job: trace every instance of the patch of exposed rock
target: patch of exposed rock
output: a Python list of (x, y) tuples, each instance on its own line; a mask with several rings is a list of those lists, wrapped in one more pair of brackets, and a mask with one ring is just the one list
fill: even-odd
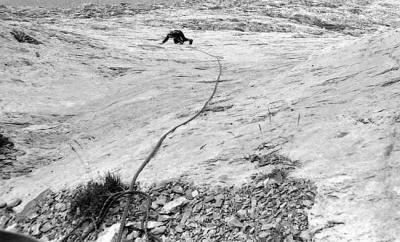
[[(200, 241), (204, 240), (209, 241), (307, 241), (308, 219), (307, 210), (313, 206), (316, 190), (310, 181), (288, 178), (286, 171), (278, 169), (269, 174), (255, 174), (248, 183), (240, 187), (213, 187), (197, 186), (181, 180), (174, 180), (154, 185), (149, 188), (147, 192), (150, 196), (152, 201), (146, 229), (151, 237), (163, 238), (167, 241), (189, 240)], [(81, 218), (73, 218), (68, 212), (70, 208), (71, 191), (62, 191), (57, 194), (47, 189), (35, 199), (29, 203), (21, 213), (15, 214), (10, 210), (1, 210), (1, 227), (13, 226), (14, 230), (45, 240), (59, 239), (73, 229), (79, 222)], [(128, 239), (134, 239), (144, 237), (144, 232), (141, 225), (143, 218), (146, 201), (136, 196), (123, 236)], [(122, 213), (124, 201), (122, 200), (111, 208), (99, 232), (118, 222)], [(84, 223), (75, 234), (79, 235), (87, 232), (90, 227), (90, 223)], [(95, 240), (97, 236), (93, 231), (86, 240)], [(73, 235), (67, 241), (72, 241), (78, 237)]]

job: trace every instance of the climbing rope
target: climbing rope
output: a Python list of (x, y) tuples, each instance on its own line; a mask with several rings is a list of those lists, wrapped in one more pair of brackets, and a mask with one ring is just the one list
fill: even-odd
[[(150, 161), (156, 154), (167, 136), (172, 133), (178, 128), (187, 124), (195, 119), (203, 112), (204, 112), (209, 103), (213, 98), (216, 93), (222, 72), (222, 66), (220, 61), (221, 57), (213, 55), (205, 51), (198, 49), (194, 47), (189, 47), (194, 50), (198, 51), (216, 59), (218, 63), (219, 69), (219, 73), (216, 79), (215, 83), (214, 88), (210, 96), (207, 100), (203, 105), (201, 109), (191, 117), (185, 121), (175, 126), (165, 133), (159, 140), (156, 145), (151, 152), (144, 161), (136, 172), (130, 183), (129, 192), (133, 192), (135, 189), (135, 185), (138, 177), (143, 170)], [(129, 207), (132, 202), (132, 196), (128, 196), (126, 204), (123, 213), (123, 215), (120, 221), (120, 225), (118, 235), (116, 242), (121, 242), (122, 236), (129, 210)], [(144, 229), (146, 228), (141, 228)]]
[[(157, 153), (166, 137), (178, 128), (187, 124), (197, 118), (200, 114), (204, 112), (206, 108), (215, 95), (219, 84), (222, 73), (222, 66), (220, 60), (224, 57), (213, 55), (205, 51), (190, 46), (191, 49), (205, 54), (216, 59), (219, 67), (219, 72), (215, 82), (214, 88), (211, 94), (200, 110), (187, 120), (173, 127), (160, 138), (155, 146), (136, 172), (132, 179), (128, 190), (110, 195), (104, 203), (102, 208), (97, 218), (90, 229), (80, 236), (79, 240), (83, 241), (93, 230), (97, 231), (112, 205), (114, 203), (124, 196), (128, 195), (122, 216), (120, 221), (120, 225), (118, 235), (116, 242), (121, 242), (123, 231), (125, 227), (130, 205), (133, 203), (133, 195), (138, 195), (144, 197), (147, 201), (146, 211), (141, 222), (141, 228), (139, 231), (144, 233), (146, 238), (149, 237), (157, 241), (161, 241), (160, 239), (148, 233), (147, 228), (148, 216), (151, 204), (151, 198), (145, 193), (140, 191), (136, 191), (136, 182), (139, 175), (150, 161)], [(78, 228), (82, 226), (85, 222), (95, 220), (92, 218), (85, 218), (71, 231), (61, 239), (61, 242), (66, 242), (70, 236), (72, 236)]]

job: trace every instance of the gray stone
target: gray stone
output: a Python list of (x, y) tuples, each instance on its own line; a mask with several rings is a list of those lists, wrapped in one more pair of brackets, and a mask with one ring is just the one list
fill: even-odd
[(299, 237), (303, 240), (303, 241), (308, 242), (312, 241), (312, 237), (310, 232), (307, 230), (301, 232)]
[(180, 225), (179, 225), (175, 227), (175, 231), (179, 233), (182, 233), (183, 231), (183, 227)]
[(221, 207), (223, 203), (225, 198), (223, 194), (220, 194), (216, 196), (215, 199), (216, 201), (214, 206), (218, 208), (219, 208)]
[(19, 232), (19, 227), (17, 223), (14, 223), (14, 224), (7, 226), (6, 231), (12, 232), (15, 233), (19, 233), (20, 231)]
[(196, 190), (194, 190), (191, 194), (193, 198), (197, 197), (199, 194), (200, 193)]
[(55, 205), (55, 209), (63, 212), (64, 211), (67, 209), (66, 205), (63, 203), (58, 203)]
[(165, 224), (163, 222), (153, 221), (148, 221), (147, 226), (148, 229), (151, 229), (162, 226)]
[(267, 224), (263, 224), (261, 228), (262, 231), (264, 231), (272, 229), (276, 227), (276, 225), (271, 223), (265, 223)]
[(171, 213), (178, 209), (179, 208), (187, 203), (189, 201), (184, 197), (180, 197), (178, 198), (173, 200), (173, 201), (166, 203), (162, 209), (162, 212), (165, 213)]
[(52, 225), (48, 222), (44, 223), (40, 228), (40, 231), (44, 233), (48, 232), (51, 228), (52, 230)]
[(166, 226), (162, 226), (155, 228), (151, 230), (151, 233), (158, 235), (159, 234), (163, 234), (165, 232), (166, 228)]
[(270, 232), (266, 232), (264, 231), (259, 234), (259, 238), (267, 238), (270, 234)]
[(53, 193), (50, 189), (47, 189), (41, 193), (34, 199), (27, 203), (24, 208), (21, 212), (17, 214), (17, 218), (18, 220), (26, 218), (28, 218), (35, 213), (36, 213), (40, 206), (41, 208), (47, 200), (47, 197)]
[(30, 214), (28, 214), (30, 215), (26, 217), (31, 220), (35, 219), (40, 215), (38, 213), (34, 212)]
[(237, 211), (237, 215), (242, 218), (243, 218), (247, 216), (247, 211), (243, 209), (241, 209)]
[(308, 208), (311, 208), (313, 206), (313, 202), (309, 200), (305, 200), (301, 203)]
[(34, 224), (30, 229), (31, 233), (31, 235), (36, 236), (40, 235), (41, 233), (40, 229), (41, 225), (40, 223), (36, 223), (38, 224)]
[(4, 228), (6, 227), (8, 222), (8, 221), (12, 218), (4, 215), (0, 217), (0, 228)]
[(167, 221), (172, 219), (171, 216), (165, 215), (161, 215), (158, 217), (158, 221), (163, 222)]
[(132, 231), (131, 233), (127, 235), (126, 240), (131, 241), (134, 239), (139, 237), (139, 232), (137, 231)]
[(152, 209), (156, 210), (159, 206), (156, 202), (152, 202), (151, 207)]
[(231, 227), (236, 227), (240, 228), (244, 226), (239, 220), (239, 219), (235, 217), (237, 216), (231, 216), (227, 218), (226, 217), (225, 222)]
[(43, 235), (42, 236), (40, 239), (40, 241), (50, 241), (48, 237), (49, 236)]
[(156, 201), (152, 202), (158, 205), (162, 205), (162, 206), (166, 204), (167, 200), (166, 202), (166, 197), (165, 196), (162, 196), (158, 197)]
[(294, 240), (292, 235), (290, 234), (285, 238), (284, 242), (295, 242), (295, 240)]
[(184, 191), (182, 187), (180, 186), (175, 186), (172, 188), (172, 192), (179, 194), (184, 194)]
[(186, 222), (189, 218), (191, 214), (192, 209), (191, 208), (187, 208), (186, 210), (185, 208), (185, 211), (182, 216), (182, 218), (180, 222), (182, 224), (186, 223)]

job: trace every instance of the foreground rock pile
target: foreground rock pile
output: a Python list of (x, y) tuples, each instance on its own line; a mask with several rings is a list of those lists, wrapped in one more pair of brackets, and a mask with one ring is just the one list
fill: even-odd
[[(180, 180), (176, 180), (154, 185), (146, 192), (151, 196), (152, 202), (147, 225), (150, 236), (170, 241), (307, 241), (308, 220), (306, 211), (313, 206), (315, 195), (315, 188), (309, 181), (289, 178), (284, 170), (276, 169), (271, 174), (255, 174), (249, 183), (239, 187), (215, 187), (211, 189), (203, 186), (197, 186)], [(46, 241), (60, 238), (72, 230), (75, 225), (79, 223), (80, 218), (74, 218), (69, 214), (71, 196), (71, 192), (67, 191), (56, 193), (47, 190), (34, 200), (30, 202), (20, 214), (15, 214), (9, 209), (2, 209), (1, 226), (10, 228)], [(145, 209), (145, 199), (137, 199), (132, 208), (124, 234), (125, 238), (139, 241), (144, 235), (141, 224)], [(124, 201), (122, 200), (112, 208), (98, 232), (118, 222), (122, 213)], [(90, 227), (89, 221), (81, 227), (77, 234), (86, 233)], [(95, 240), (97, 236), (94, 231), (87, 237), (87, 240)], [(74, 241), (75, 237), (71, 236), (70, 241)]]
[(44, 241), (52, 240), (59, 237), (63, 233), (73, 224), (77, 222), (72, 219), (68, 214), (69, 203), (70, 195), (70, 191), (62, 191), (58, 193), (55, 193), (50, 190), (44, 190), (38, 197), (27, 204), (22, 212), (17, 214), (8, 206), (0, 210), (0, 228), (6, 228), (13, 231), (31, 235)]
[(207, 241), (281, 241), (285, 239), (289, 241), (303, 241), (306, 236), (300, 232), (307, 230), (308, 224), (306, 209), (311, 208), (315, 195), (315, 188), (309, 183), (302, 180), (286, 179), (286, 173), (280, 170), (276, 170), (269, 175), (255, 175), (250, 183), (238, 188), (234, 187), (218, 187), (211, 190), (200, 187), (196, 187), (180, 182), (172, 182), (152, 188), (151, 196), (156, 199), (152, 202), (152, 207), (160, 215), (152, 218), (157, 220), (152, 223), (161, 222), (159, 226), (151, 230), (154, 234), (161, 234), (174, 241), (182, 240)]

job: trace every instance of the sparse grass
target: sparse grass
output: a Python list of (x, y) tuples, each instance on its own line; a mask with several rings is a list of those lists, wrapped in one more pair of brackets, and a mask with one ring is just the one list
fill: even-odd
[(110, 195), (117, 192), (123, 191), (126, 187), (122, 182), (119, 176), (118, 176), (109, 172), (103, 177), (98, 180), (91, 180), (86, 184), (78, 186), (71, 200), (71, 205), (70, 214), (73, 216), (78, 216), (95, 218), (98, 214), (102, 208), (103, 204)]

